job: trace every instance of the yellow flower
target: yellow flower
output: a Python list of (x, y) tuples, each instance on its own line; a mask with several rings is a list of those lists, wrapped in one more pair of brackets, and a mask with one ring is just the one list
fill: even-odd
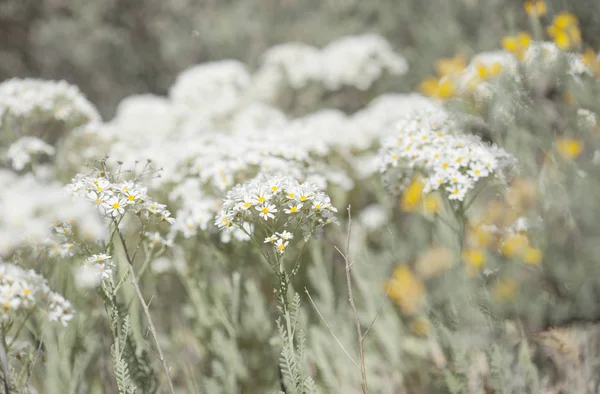
[(449, 79), (447, 77), (443, 77), (439, 79), (435, 77), (429, 77), (424, 80), (420, 83), (419, 89), (422, 93), (428, 96), (441, 99), (445, 99), (449, 98), (453, 96), (455, 92), (455, 86), (453, 82)]
[(515, 54), (519, 59), (523, 58), (525, 51), (530, 45), (532, 41), (532, 38), (530, 34), (525, 32), (522, 32), (514, 36), (507, 36), (502, 39), (502, 47), (506, 50), (510, 52)]
[(530, 16), (534, 17), (538, 17), (542, 16), (546, 14), (547, 10), (546, 4), (543, 1), (539, 0), (534, 0), (532, 1), (525, 1), (524, 6), (526, 13)]
[(580, 56), (583, 63), (590, 69), (592, 73), (596, 75), (600, 75), (600, 60), (594, 50), (589, 48), (584, 51), (584, 53)]
[(578, 20), (577, 19), (574, 15), (569, 13), (565, 11), (564, 11), (555, 16), (553, 21), (553, 25), (560, 29), (565, 29), (573, 26), (578, 24)]
[(536, 248), (531, 247), (527, 247), (523, 254), (523, 260), (526, 264), (530, 264), (535, 265), (540, 264), (543, 258), (543, 254), (542, 251)]
[(418, 177), (415, 177), (409, 185), (404, 191), (401, 198), (400, 203), (400, 208), (405, 212), (413, 212), (418, 209), (422, 200), (424, 184)]
[(486, 248), (490, 246), (494, 240), (494, 236), (482, 226), (478, 225), (468, 229), (467, 236), (468, 241), (471, 246), (477, 248)]
[(494, 63), (490, 65), (485, 65), (481, 63), (480, 63), (475, 66), (481, 79), (487, 79), (498, 75), (502, 70), (502, 65), (499, 63)]
[(463, 261), (467, 264), (467, 268), (469, 273), (476, 273), (482, 268), (486, 261), (486, 254), (482, 249), (468, 248), (463, 251), (462, 256)]
[(417, 316), (410, 321), (409, 326), (410, 330), (417, 335), (421, 337), (426, 337), (429, 333), (431, 328), (431, 324), (427, 318), (423, 316)]
[(423, 205), (423, 209), (426, 213), (430, 214), (434, 214), (440, 211), (441, 205), (441, 201), (438, 195), (434, 194), (429, 194), (424, 198)]
[(497, 299), (503, 301), (507, 301), (515, 298), (518, 288), (517, 282), (511, 279), (499, 279), (495, 285), (493, 291), (493, 296)]
[(501, 247), (501, 251), (503, 255), (509, 258), (517, 256), (522, 256), (526, 249), (529, 245), (529, 241), (526, 235), (519, 233), (511, 235), (505, 239)]
[(451, 250), (441, 245), (434, 245), (418, 257), (415, 263), (415, 270), (417, 275), (421, 278), (426, 280), (440, 275), (447, 271), (454, 263), (454, 256)]
[(581, 33), (578, 26), (578, 19), (573, 15), (566, 12), (562, 12), (554, 18), (552, 25), (547, 28), (548, 33), (558, 47), (563, 50), (568, 50), (573, 47), (581, 45)]
[(555, 145), (558, 152), (563, 158), (570, 160), (576, 159), (582, 152), (584, 147), (583, 143), (581, 140), (563, 137), (557, 137), (555, 141)]
[(442, 58), (436, 61), (436, 70), (437, 74), (441, 77), (445, 77), (454, 76), (462, 72), (467, 66), (466, 59), (464, 56), (459, 54), (452, 58)]
[(389, 288), (388, 294), (396, 303), (404, 314), (409, 315), (413, 315), (417, 313), (421, 306), (425, 295), (425, 288), (421, 281), (418, 280), (407, 265), (401, 265), (396, 268), (391, 279), (386, 284), (386, 288)]

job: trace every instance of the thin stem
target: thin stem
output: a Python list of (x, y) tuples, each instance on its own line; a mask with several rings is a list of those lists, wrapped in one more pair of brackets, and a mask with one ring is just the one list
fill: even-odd
[(336, 341), (340, 347), (356, 367), (359, 367), (355, 360), (353, 358), (349, 353), (344, 347), (331, 328), (328, 323), (319, 310), (312, 298), (306, 287), (305, 291), (312, 305), (321, 319), (322, 319), (329, 331)]
[(6, 348), (7, 350), (5, 332), (3, 327), (2, 332), (2, 337), (0, 341), (0, 363), (2, 368), (3, 374), (3, 378), (4, 388), (5, 394), (11, 394), (10, 386), (10, 382), (8, 358)]
[(364, 341), (364, 337), (361, 329), (357, 311), (354, 300), (352, 291), (351, 274), (351, 268), (352, 264), (349, 260), (350, 243), (351, 235), (351, 226), (352, 222), (351, 215), (351, 206), (349, 205), (347, 209), (348, 213), (348, 225), (346, 249), (345, 254), (340, 251), (337, 247), (335, 247), (342, 256), (344, 258), (346, 271), (346, 279), (348, 290), (348, 296), (350, 305), (354, 316), (356, 329), (358, 337), (362, 379), (362, 389), (364, 394), (368, 394), (367, 380), (364, 356), (364, 349), (363, 345)]
[(136, 291), (139, 300), (142, 306), (148, 322), (149, 328), (154, 340), (162, 366), (165, 371), (167, 377), (167, 381), (171, 394), (175, 393), (173, 384), (170, 375), (170, 371), (158, 340), (156, 330), (151, 317), (148, 306), (145, 302), (135, 275), (133, 264), (133, 262), (130, 257), (123, 234), (119, 231), (117, 225), (117, 233), (123, 247), (128, 264), (131, 277), (131, 281)]

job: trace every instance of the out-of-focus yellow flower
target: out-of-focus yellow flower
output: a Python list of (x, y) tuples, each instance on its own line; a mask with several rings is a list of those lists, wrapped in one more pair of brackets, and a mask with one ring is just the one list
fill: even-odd
[(600, 59), (593, 49), (589, 48), (584, 51), (584, 52), (580, 57), (583, 63), (589, 68), (592, 73), (596, 75), (600, 75)]
[(502, 66), (501, 64), (496, 62), (496, 63), (491, 64), (487, 65), (480, 63), (477, 64), (476, 67), (478, 74), (480, 78), (485, 80), (498, 75), (502, 70)]
[(424, 198), (423, 203), (423, 209), (426, 213), (430, 214), (434, 214), (440, 211), (442, 204), (442, 202), (440, 198), (437, 194), (429, 194)]
[(542, 16), (546, 14), (547, 10), (546, 4), (543, 1), (539, 0), (534, 0), (532, 1), (525, 1), (524, 6), (526, 13), (530, 16), (534, 17), (538, 17)]
[(502, 47), (506, 50), (510, 52), (515, 54), (519, 59), (523, 58), (525, 51), (530, 45), (532, 41), (532, 38), (530, 34), (526, 32), (522, 32), (514, 36), (507, 36), (502, 39)]
[(515, 280), (509, 279), (499, 279), (494, 286), (493, 291), (493, 297), (498, 300), (505, 301), (511, 300), (515, 298), (517, 294), (518, 288), (518, 284)]
[(429, 319), (423, 316), (417, 316), (410, 321), (409, 326), (410, 330), (417, 335), (421, 337), (424, 337), (428, 335), (431, 329), (431, 325)]
[(401, 198), (400, 203), (400, 208), (405, 212), (413, 212), (418, 209), (421, 203), (423, 196), (423, 192), (424, 184), (420, 178), (415, 177), (409, 185), (404, 191)]
[(469, 245), (475, 248), (487, 248), (495, 241), (495, 236), (487, 230), (481, 225), (470, 227), (467, 231), (467, 238)]
[(523, 255), (523, 261), (527, 264), (535, 265), (540, 264), (543, 258), (543, 255), (542, 251), (536, 248), (531, 247), (527, 247), (524, 252)]
[(440, 99), (447, 99), (454, 96), (456, 88), (455, 84), (447, 77), (438, 78), (434, 77), (429, 77), (422, 81), (419, 87), (420, 91), (427, 96)]
[(506, 195), (507, 202), (515, 209), (521, 212), (532, 205), (537, 201), (538, 191), (536, 184), (532, 181), (521, 178), (517, 178), (512, 183)]
[(425, 292), (425, 288), (423, 284), (411, 271), (407, 265), (400, 265), (395, 270), (391, 279), (386, 284), (386, 289), (389, 287), (388, 294), (400, 308), (401, 312), (407, 315), (415, 315), (419, 310), (424, 300)]
[(466, 265), (469, 273), (476, 273), (482, 268), (486, 261), (486, 254), (484, 250), (476, 248), (466, 248), (462, 254), (462, 258)]
[(504, 256), (509, 258), (522, 256), (527, 249), (529, 245), (529, 241), (527, 236), (521, 233), (517, 233), (509, 236), (505, 239), (501, 247), (501, 251)]
[(558, 47), (563, 50), (568, 50), (581, 44), (581, 33), (578, 26), (578, 21), (575, 16), (567, 12), (562, 12), (553, 18), (553, 23), (547, 29), (548, 33)]
[(415, 270), (417, 275), (421, 278), (426, 280), (440, 275), (447, 271), (454, 263), (454, 257), (452, 252), (447, 248), (441, 245), (434, 245), (418, 257), (415, 263)]
[(558, 152), (563, 158), (570, 160), (576, 159), (582, 152), (584, 148), (584, 144), (581, 140), (563, 137), (557, 137), (555, 141), (555, 145)]
[(491, 225), (496, 223), (503, 215), (506, 209), (505, 205), (500, 201), (496, 200), (492, 200), (487, 206), (481, 220), (481, 224)]
[(452, 58), (441, 58), (436, 61), (436, 71), (439, 77), (448, 77), (455, 76), (459, 74), (466, 68), (467, 64), (467, 60), (465, 56), (459, 54)]

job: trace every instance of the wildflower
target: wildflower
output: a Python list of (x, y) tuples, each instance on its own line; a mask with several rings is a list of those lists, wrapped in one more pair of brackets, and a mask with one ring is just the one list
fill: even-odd
[(505, 50), (514, 54), (521, 60), (524, 56), (525, 52), (532, 42), (532, 38), (531, 35), (525, 32), (522, 32), (514, 36), (507, 36), (502, 39), (502, 46)]
[(274, 234), (270, 236), (265, 238), (264, 243), (275, 243), (277, 240), (277, 236), (278, 235)]
[(582, 140), (564, 137), (557, 137), (555, 141), (555, 145), (558, 152), (563, 158), (570, 160), (576, 159), (582, 152), (584, 147)]
[(259, 216), (263, 218), (265, 220), (272, 219), (275, 217), (274, 213), (277, 212), (275, 205), (271, 204), (262, 204), (264, 205), (257, 206), (255, 210), (259, 211)]
[[(415, 113), (404, 118), (398, 123), (403, 132), (400, 136), (391, 136), (383, 142), (378, 156), (381, 164), (381, 169), (385, 182), (403, 192), (400, 204), (402, 209), (409, 212), (418, 209), (425, 195), (440, 188), (450, 199), (462, 201), (468, 192), (474, 188), (476, 183), (484, 179), (501, 174), (514, 160), (511, 156), (494, 145), (483, 143), (479, 137), (456, 132), (454, 124), (445, 114), (425, 113), (425, 117)], [(396, 156), (397, 160), (389, 161), (391, 156)], [(408, 145), (412, 146), (410, 152), (405, 149)]]
[(439, 276), (448, 270), (454, 263), (454, 258), (452, 252), (446, 247), (439, 245), (435, 245), (419, 256), (415, 263), (415, 271), (422, 279), (428, 279)]
[(422, 200), (423, 190), (425, 185), (419, 178), (415, 178), (405, 190), (400, 201), (400, 205), (401, 209), (405, 212), (412, 212), (416, 210), (419, 206)]
[(516, 233), (507, 237), (504, 241), (501, 246), (501, 251), (503, 255), (509, 258), (517, 256), (521, 256), (525, 251), (529, 244), (528, 238), (524, 234)]
[(554, 17), (552, 25), (547, 28), (548, 33), (554, 41), (557, 47), (563, 50), (568, 50), (581, 44), (581, 33), (578, 26), (578, 21), (575, 16), (567, 12), (562, 12)]
[(526, 12), (529, 16), (538, 18), (546, 14), (547, 10), (546, 3), (545, 5), (544, 1), (538, 0), (529, 0), (524, 2), (524, 8)]
[(437, 74), (441, 77), (451, 77), (460, 74), (466, 67), (466, 59), (464, 55), (459, 54), (452, 58), (442, 58), (436, 61), (436, 70)]
[(49, 321), (58, 321), (65, 326), (73, 317), (73, 310), (69, 301), (66, 300), (60, 295), (51, 291), (46, 281), (43, 277), (31, 270), (25, 270), (18, 266), (8, 263), (0, 262), (0, 288), (4, 290), (0, 293), (0, 305), (3, 311), (0, 315), (0, 322), (7, 323), (21, 314), (24, 316), (29, 313), (36, 313), (43, 317)]
[(431, 324), (429, 320), (424, 316), (420, 315), (412, 319), (409, 324), (409, 327), (412, 332), (421, 337), (427, 336), (431, 330)]
[(597, 76), (600, 76), (600, 58), (593, 49), (587, 48), (580, 57), (585, 66), (591, 71), (591, 73)]
[(454, 96), (456, 88), (455, 84), (447, 77), (438, 78), (434, 77), (429, 77), (424, 79), (419, 86), (420, 91), (427, 96), (440, 99), (447, 99)]
[(280, 233), (277, 233), (277, 237), (278, 235), (282, 240), (287, 241), (291, 239), (293, 239), (293, 234), (287, 231), (284, 231)]
[(123, 215), (125, 211), (125, 206), (127, 203), (125, 199), (120, 199), (117, 197), (110, 197), (107, 201), (103, 203), (103, 206), (106, 210), (109, 215), (115, 217), (119, 215)]
[(284, 209), (284, 212), (287, 214), (294, 214), (299, 213), (302, 207), (302, 204), (299, 203), (295, 205), (290, 205), (289, 207)]
[(543, 255), (542, 251), (536, 248), (531, 247), (527, 247), (524, 252), (523, 255), (523, 261), (527, 264), (535, 265), (540, 264), (543, 258)]
[(282, 254), (286, 251), (285, 250), (289, 243), (289, 241), (285, 241), (281, 238), (277, 240), (275, 244), (275, 249), (276, 249), (278, 253)]
[(469, 273), (474, 273), (478, 272), (482, 268), (486, 261), (486, 256), (484, 251), (480, 249), (472, 248), (468, 248), (463, 251), (462, 256), (463, 260), (467, 265)]
[(415, 315), (421, 307), (425, 296), (425, 288), (421, 281), (415, 277), (407, 265), (401, 265), (396, 268), (391, 279), (386, 284), (386, 288), (388, 288), (388, 294), (396, 303), (404, 314), (409, 315)]

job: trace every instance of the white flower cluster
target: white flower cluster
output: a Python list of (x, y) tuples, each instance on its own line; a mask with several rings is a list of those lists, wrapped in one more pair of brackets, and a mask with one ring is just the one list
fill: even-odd
[(504, 169), (515, 161), (513, 157), (495, 145), (483, 143), (479, 136), (458, 133), (456, 124), (445, 114), (439, 113), (419, 113), (402, 119), (396, 126), (396, 135), (384, 141), (378, 158), (385, 181), (400, 192), (409, 180), (416, 175), (423, 177), (424, 187), (423, 192), (428, 193), (440, 189), (452, 200), (463, 201), (467, 192), (473, 189), (477, 181), (493, 176), (502, 180), (505, 178)]
[[(12, 118), (33, 119), (41, 122), (52, 119), (64, 122), (74, 127), (92, 121), (99, 121), (100, 117), (96, 109), (85, 97), (76, 86), (71, 85), (64, 81), (50, 81), (34, 79), (10, 79), (0, 84), (0, 119)], [(0, 120), (0, 127), (3, 125)]]
[(293, 238), (293, 234), (298, 230), (302, 231), (305, 238), (309, 237), (315, 230), (327, 224), (337, 222), (334, 214), (338, 210), (331, 205), (330, 197), (315, 185), (307, 182), (301, 184), (294, 179), (288, 177), (268, 176), (260, 176), (242, 185), (238, 185), (228, 192), (223, 204), (222, 210), (215, 220), (215, 225), (222, 230), (240, 229), (249, 236), (258, 229), (265, 231), (266, 241), (274, 244), (279, 253), (283, 253), (289, 240)]
[(114, 264), (112, 260), (112, 257), (106, 254), (94, 254), (85, 260), (82, 266), (79, 267), (76, 272), (76, 285), (83, 288), (93, 288), (99, 285), (102, 280), (110, 278)]
[(17, 141), (10, 145), (6, 154), (7, 158), (11, 163), (13, 169), (20, 171), (24, 169), (26, 165), (32, 162), (35, 156), (42, 155), (54, 155), (55, 148), (38, 138), (29, 136), (25, 136), (17, 140)]
[(278, 45), (269, 50), (264, 54), (261, 67), (256, 74), (254, 83), (259, 91), (259, 95), (271, 99), (286, 85), (294, 89), (301, 89), (313, 82), (321, 84), (328, 90), (337, 90), (345, 86), (353, 86), (361, 90), (367, 90), (385, 72), (395, 75), (402, 75), (409, 69), (406, 61), (400, 54), (396, 53), (388, 42), (380, 36), (373, 34), (345, 37), (331, 43), (321, 50), (315, 48), (305, 44), (294, 43)]
[(118, 220), (128, 212), (131, 212), (145, 219), (153, 217), (171, 224), (174, 220), (165, 206), (150, 199), (147, 194), (147, 188), (140, 185), (131, 180), (125, 180), (121, 181), (113, 178), (112, 173), (96, 170), (89, 175), (78, 174), (73, 178), (70, 184), (66, 185), (67, 190), (77, 197), (82, 198), (95, 204), (102, 215), (106, 217)]
[(25, 244), (36, 244), (44, 242), (51, 235), (52, 229), (57, 222), (69, 223), (77, 227), (82, 237), (87, 240), (95, 241), (104, 237), (105, 233), (105, 228), (99, 216), (85, 203), (74, 203), (72, 199), (64, 190), (62, 186), (53, 183), (47, 184), (40, 181), (30, 174), (19, 176), (7, 170), (0, 170), (0, 183), (6, 186), (0, 190), (0, 256), (5, 256), (11, 253), (17, 248)]
[(242, 97), (251, 84), (251, 78), (244, 64), (235, 60), (224, 60), (220, 61), (207, 63), (190, 68), (180, 74), (170, 91), (170, 96), (175, 105), (181, 106), (185, 109), (194, 111), (196, 116), (202, 117), (211, 116), (220, 116), (230, 113), (240, 105)]
[(58, 321), (64, 326), (72, 319), (74, 312), (70, 302), (57, 293), (51, 291), (47, 284), (46, 280), (32, 270), (25, 270), (18, 266), (8, 263), (0, 262), (0, 303), (2, 310), (0, 317), (0, 322), (4, 323), (15, 318), (20, 314), (23, 316), (32, 312), (36, 312), (51, 322)]

